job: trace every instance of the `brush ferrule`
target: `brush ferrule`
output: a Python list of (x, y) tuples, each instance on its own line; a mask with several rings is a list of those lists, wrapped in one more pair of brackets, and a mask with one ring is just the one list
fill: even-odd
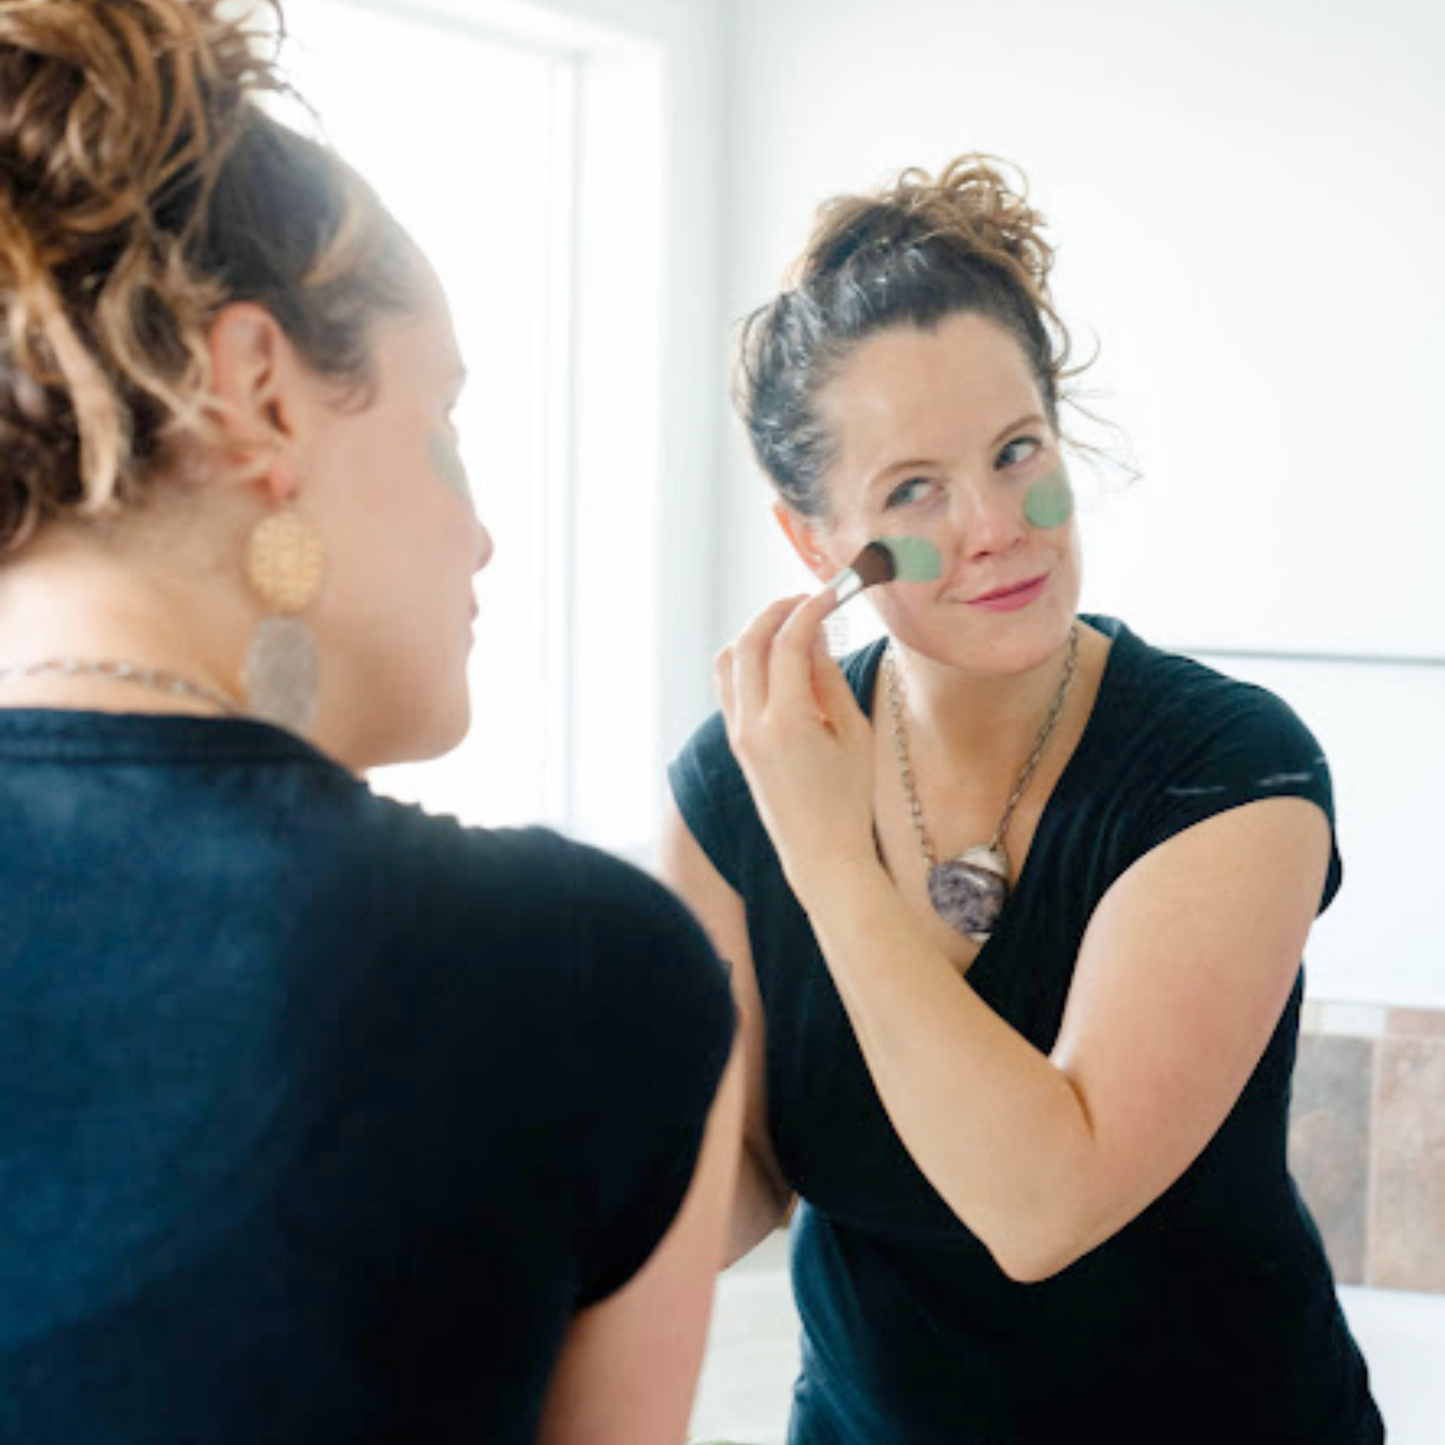
[(835, 591), (837, 595), (837, 604), (840, 606), (863, 590), (867, 584), (854, 568), (849, 567), (840, 572), (827, 583), (827, 587)]

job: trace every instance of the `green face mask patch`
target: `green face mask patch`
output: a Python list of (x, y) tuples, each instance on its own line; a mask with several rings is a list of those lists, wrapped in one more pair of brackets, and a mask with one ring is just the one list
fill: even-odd
[(1074, 513), (1074, 499), (1067, 473), (1062, 466), (1031, 485), (1026, 495), (1023, 509), (1026, 521), (1035, 528), (1052, 529), (1064, 525)]
[(429, 439), (429, 458), (434, 471), (449, 488), (470, 505), (473, 499), (467, 471), (455, 443), (443, 433), (433, 432)]

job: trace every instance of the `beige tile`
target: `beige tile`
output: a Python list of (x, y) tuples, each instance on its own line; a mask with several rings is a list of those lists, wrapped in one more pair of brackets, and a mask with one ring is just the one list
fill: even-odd
[(1374, 1131), (1372, 1203), (1368, 1263), (1369, 1283), (1384, 1288), (1445, 1291), (1445, 1106), (1445, 1039), (1391, 1038), (1381, 1041)]
[(1387, 1032), (1392, 1037), (1416, 1037), (1445, 1039), (1445, 1010), (1418, 1008), (1397, 1008), (1389, 1009)]
[(1328, 1034), (1302, 1035), (1294, 1077), (1290, 1125), (1289, 1158), (1291, 1171), (1320, 1229), (1337, 1281), (1356, 1284), (1365, 1278), (1368, 1207), (1369, 1138), (1375, 1042), (1369, 1039)]

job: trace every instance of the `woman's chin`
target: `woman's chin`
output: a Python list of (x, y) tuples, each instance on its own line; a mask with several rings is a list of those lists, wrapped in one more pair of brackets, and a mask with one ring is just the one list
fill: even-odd
[(471, 727), (471, 712), (469, 699), (463, 698), (460, 704), (443, 713), (440, 709), (428, 717), (424, 728), (419, 728), (412, 741), (405, 761), (420, 762), (435, 760), (452, 752), (466, 739)]
[(446, 708), (439, 707), (424, 716), (408, 719), (406, 725), (373, 728), (362, 732), (351, 728), (344, 737), (322, 725), (311, 740), (321, 749), (356, 773), (367, 773), (376, 768), (433, 761), (451, 752), (462, 743), (470, 730), (471, 714), (469, 699), (464, 697), (460, 702)]

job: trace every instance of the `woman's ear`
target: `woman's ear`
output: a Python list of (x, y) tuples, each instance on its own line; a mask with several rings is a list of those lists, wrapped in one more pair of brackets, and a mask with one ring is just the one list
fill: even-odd
[(838, 570), (823, 550), (818, 527), (780, 501), (773, 504), (774, 515), (796, 553), (813, 575), (820, 581), (828, 582)]
[(286, 501), (294, 494), (296, 482), (291, 459), (308, 398), (303, 392), (308, 373), (282, 327), (268, 311), (255, 303), (237, 302), (224, 306), (209, 329), (208, 346), (215, 419), (235, 467), (235, 475), (244, 483), (262, 482), (275, 501)]

